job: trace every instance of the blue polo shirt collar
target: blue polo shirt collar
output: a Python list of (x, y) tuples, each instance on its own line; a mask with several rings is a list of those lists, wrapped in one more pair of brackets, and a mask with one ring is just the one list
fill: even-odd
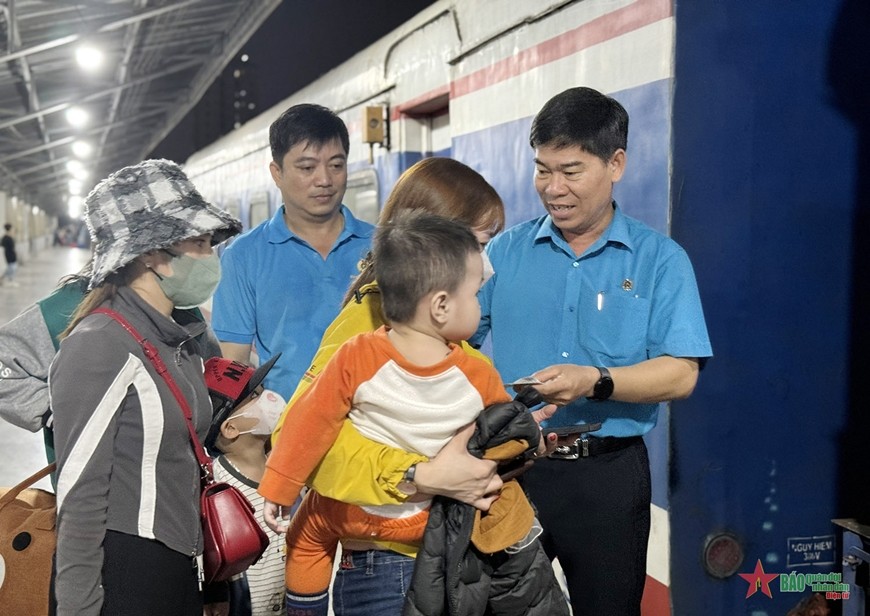
[[(622, 244), (632, 251), (633, 244), (626, 217), (615, 202), (613, 202), (614, 216), (609, 225), (602, 235), (581, 257), (596, 252), (610, 242)], [(559, 230), (554, 224), (551, 217), (547, 215), (543, 224), (541, 224), (535, 236), (535, 242), (542, 241), (550, 241), (568, 254), (574, 254)]]
[[(278, 208), (273, 216), (267, 224), (267, 237), (269, 242), (273, 244), (279, 244), (287, 241), (291, 239), (300, 239), (296, 235), (289, 230), (284, 220), (285, 205)], [(344, 220), (344, 226), (336, 244), (338, 244), (351, 237), (369, 237), (372, 233), (359, 222), (345, 205), (341, 205), (341, 210)]]

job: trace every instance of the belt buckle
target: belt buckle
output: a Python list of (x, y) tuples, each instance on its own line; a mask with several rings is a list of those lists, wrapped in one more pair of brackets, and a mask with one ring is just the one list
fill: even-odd
[(557, 446), (553, 452), (549, 456), (551, 459), (572, 460), (589, 457), (589, 443), (588, 436), (584, 433), (579, 437), (570, 445)]

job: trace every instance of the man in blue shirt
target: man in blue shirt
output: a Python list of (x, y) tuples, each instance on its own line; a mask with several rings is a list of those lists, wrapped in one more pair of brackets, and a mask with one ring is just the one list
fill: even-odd
[[(689, 397), (697, 381), (700, 364), (712, 354), (694, 274), (686, 253), (675, 242), (622, 213), (612, 198), (612, 188), (625, 172), (628, 114), (617, 101), (589, 88), (571, 88), (548, 101), (532, 122), (530, 142), (535, 152), (535, 186), (548, 214), (518, 225), (495, 238), (486, 248), (496, 273), (481, 291), (482, 322), (472, 342), (478, 343), (491, 332), (494, 361), (506, 383), (531, 375), (542, 383), (535, 386), (547, 401), (561, 406), (548, 424), (548, 429), (561, 428), (557, 451), (526, 474), (524, 484), (539, 511), (546, 553), (558, 558), (565, 571), (574, 614), (617, 616), (640, 615), (650, 523), (650, 477), (648, 453), (641, 437), (656, 424), (659, 402)], [(582, 424), (601, 422), (593, 437), (581, 432)]]
[(339, 312), (344, 294), (358, 270), (358, 263), (369, 249), (373, 226), (357, 219), (342, 202), (347, 182), (348, 133), (344, 122), (330, 110), (318, 105), (303, 104), (290, 107), (270, 127), (271, 162), (268, 169), (284, 201), (273, 217), (235, 240), (222, 255), (222, 278), (213, 299), (212, 325), (225, 357), (248, 364), (252, 342), (259, 357), (281, 356), (266, 378), (265, 386), (289, 399), (318, 348), (323, 332)]

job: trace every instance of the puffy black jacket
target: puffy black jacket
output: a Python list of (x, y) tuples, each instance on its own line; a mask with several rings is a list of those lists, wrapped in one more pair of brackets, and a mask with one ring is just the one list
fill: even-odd
[[(569, 612), (565, 597), (557, 582), (550, 562), (537, 538), (521, 551), (510, 553), (502, 551), (491, 554), (481, 553), (470, 541), (476, 511), (473, 507), (445, 497), (436, 497), (433, 502), (422, 546), (417, 557), (411, 584), (403, 612), (404, 616), (471, 616), (484, 615), (525, 616), (568, 616)], [(490, 406), (480, 414), (474, 435), (468, 445), (469, 453), (482, 458), (486, 450), (516, 439), (525, 439), (531, 452), (537, 447), (540, 431), (524, 404), (516, 401)]]

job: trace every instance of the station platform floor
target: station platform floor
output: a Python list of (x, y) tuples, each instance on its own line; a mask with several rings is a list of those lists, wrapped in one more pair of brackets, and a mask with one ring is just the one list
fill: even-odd
[[(0, 323), (7, 323), (23, 310), (52, 291), (63, 276), (78, 272), (90, 258), (90, 250), (70, 247), (52, 247), (27, 255), (19, 255), (19, 264), (16, 276), (17, 286), (0, 285)], [(0, 486), (12, 486), (44, 467), (46, 463), (42, 432), (32, 433), (0, 419)], [(47, 478), (34, 485), (42, 488), (51, 489)], [(8, 401), (0, 399), (0, 404), (8, 404)]]

